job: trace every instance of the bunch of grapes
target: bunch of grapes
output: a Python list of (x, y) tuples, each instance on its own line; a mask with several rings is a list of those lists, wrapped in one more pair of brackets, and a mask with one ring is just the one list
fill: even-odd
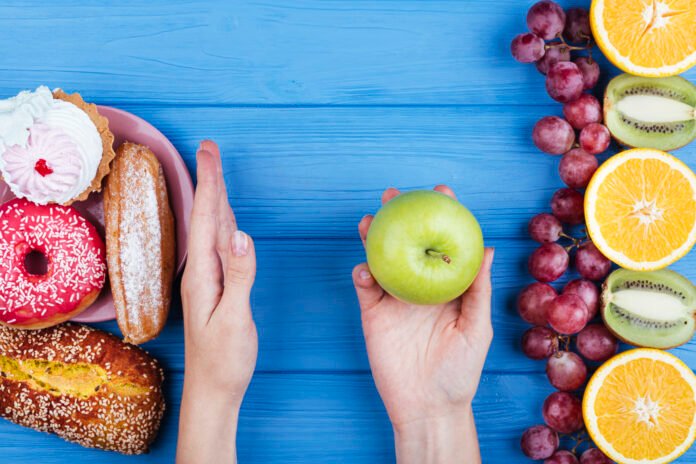
[[(528, 12), (527, 22), (530, 32), (518, 35), (512, 42), (512, 55), (519, 61), (526, 63), (536, 62), (537, 69), (546, 76), (546, 88), (550, 96), (563, 104), (564, 118), (548, 115), (537, 122), (533, 131), (533, 141), (540, 150), (553, 155), (563, 155), (558, 168), (561, 179), (567, 186), (556, 191), (551, 200), (551, 213), (537, 214), (529, 223), (529, 235), (540, 244), (528, 259), (528, 270), (536, 281), (523, 289), (518, 298), (517, 308), (521, 318), (533, 326), (522, 337), (522, 352), (531, 359), (546, 360), (546, 371), (549, 382), (558, 390), (547, 397), (541, 410), (545, 424), (534, 426), (524, 432), (521, 442), (523, 452), (532, 459), (543, 459), (545, 464), (594, 464), (611, 462), (598, 448), (588, 448), (578, 459), (576, 452), (579, 443), (584, 441), (582, 402), (575, 392), (584, 386), (588, 375), (587, 361), (604, 362), (618, 351), (618, 341), (600, 321), (595, 321), (599, 310), (600, 296), (597, 284), (606, 278), (611, 269), (612, 263), (589, 241), (572, 237), (565, 232), (564, 226), (576, 226), (584, 223), (584, 196), (581, 190), (587, 186), (599, 165), (596, 156), (608, 148), (611, 138), (608, 129), (602, 123), (602, 109), (599, 100), (589, 93), (597, 84), (600, 72), (599, 65), (591, 58), (592, 39), (587, 10), (575, 7), (565, 12), (555, 1), (543, 0), (533, 5)], [(566, 284), (560, 293), (550, 284), (563, 276), (572, 263), (581, 277)], [(560, 450), (559, 434), (575, 437), (576, 445), (572, 450)], [(571, 57), (576, 51), (588, 51), (588, 56)], [(573, 340), (577, 352), (570, 350)]]
[[(566, 12), (556, 3), (550, 0), (544, 0), (532, 5), (527, 16), (527, 24), (530, 31), (517, 36), (512, 40), (511, 49), (513, 57), (523, 63), (535, 62), (538, 70), (546, 76), (546, 88), (549, 96), (563, 104), (563, 118), (556, 116), (547, 116), (537, 122), (533, 131), (533, 141), (541, 151), (554, 155), (564, 155), (559, 166), (560, 177), (572, 189), (585, 188), (599, 164), (594, 157), (608, 149), (611, 139), (610, 132), (602, 123), (602, 108), (600, 102), (591, 94), (586, 92), (595, 88), (600, 76), (599, 64), (591, 57), (592, 39), (587, 9), (571, 8)], [(587, 55), (573, 58), (573, 52), (587, 51)], [(572, 218), (578, 221), (581, 216), (578, 211)]]

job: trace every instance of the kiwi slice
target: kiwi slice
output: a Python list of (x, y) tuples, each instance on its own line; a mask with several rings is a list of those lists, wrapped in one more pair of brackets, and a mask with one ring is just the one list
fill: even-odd
[(602, 316), (608, 329), (625, 342), (636, 346), (666, 349), (684, 344), (691, 339), (695, 331), (696, 287), (685, 277), (673, 271), (667, 270), (644, 272), (620, 269), (613, 272), (605, 282), (602, 297)]
[(641, 77), (624, 74), (613, 78), (607, 88), (604, 100), (604, 115), (605, 123), (616, 140), (620, 143), (631, 147), (652, 148), (668, 151), (687, 145), (696, 138), (696, 86), (682, 77), (653, 78)]

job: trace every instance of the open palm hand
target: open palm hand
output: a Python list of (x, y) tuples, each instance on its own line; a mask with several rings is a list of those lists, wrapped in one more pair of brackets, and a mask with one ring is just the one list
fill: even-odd
[[(385, 292), (372, 277), (366, 263), (360, 264), (354, 269), (353, 277), (361, 308), (363, 328), (370, 364), (376, 385), (391, 420), (395, 427), (462, 414), (470, 410), (471, 402), (476, 392), (484, 362), (492, 339), (491, 313), (491, 288), (490, 273), (494, 250), (487, 248), (480, 272), (468, 291), (456, 300), (438, 306), (418, 306), (400, 301)], [(360, 236), (364, 242), (373, 217), (367, 215), (359, 224)], [(383, 204), (400, 194), (398, 190), (390, 189), (384, 192), (382, 199)], [(439, 186), (435, 189), (453, 197), (453, 193), (447, 186)]]

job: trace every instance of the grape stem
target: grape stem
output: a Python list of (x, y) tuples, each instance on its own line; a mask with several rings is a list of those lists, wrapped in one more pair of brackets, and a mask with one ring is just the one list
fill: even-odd
[(443, 253), (430, 249), (426, 250), (426, 252), (429, 256), (430, 256), (442, 259), (445, 263), (450, 264), (451, 262), (451, 258), (447, 255)]
[(556, 42), (550, 42), (545, 45), (546, 49), (557, 47), (567, 47), (569, 50), (574, 51), (591, 50), (593, 45), (592, 40), (588, 38), (587, 44), (583, 46), (572, 45), (566, 42), (562, 35), (560, 35), (556, 38), (560, 41)]
[(571, 338), (570, 336), (563, 335), (559, 335), (559, 342), (563, 344), (563, 351), (569, 351), (570, 348)]

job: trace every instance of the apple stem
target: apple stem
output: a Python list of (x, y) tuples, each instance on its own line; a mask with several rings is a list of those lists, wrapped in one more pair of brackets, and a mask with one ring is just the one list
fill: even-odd
[(445, 263), (450, 264), (451, 262), (451, 258), (447, 255), (443, 253), (431, 249), (427, 249), (426, 253), (431, 256), (441, 258)]

